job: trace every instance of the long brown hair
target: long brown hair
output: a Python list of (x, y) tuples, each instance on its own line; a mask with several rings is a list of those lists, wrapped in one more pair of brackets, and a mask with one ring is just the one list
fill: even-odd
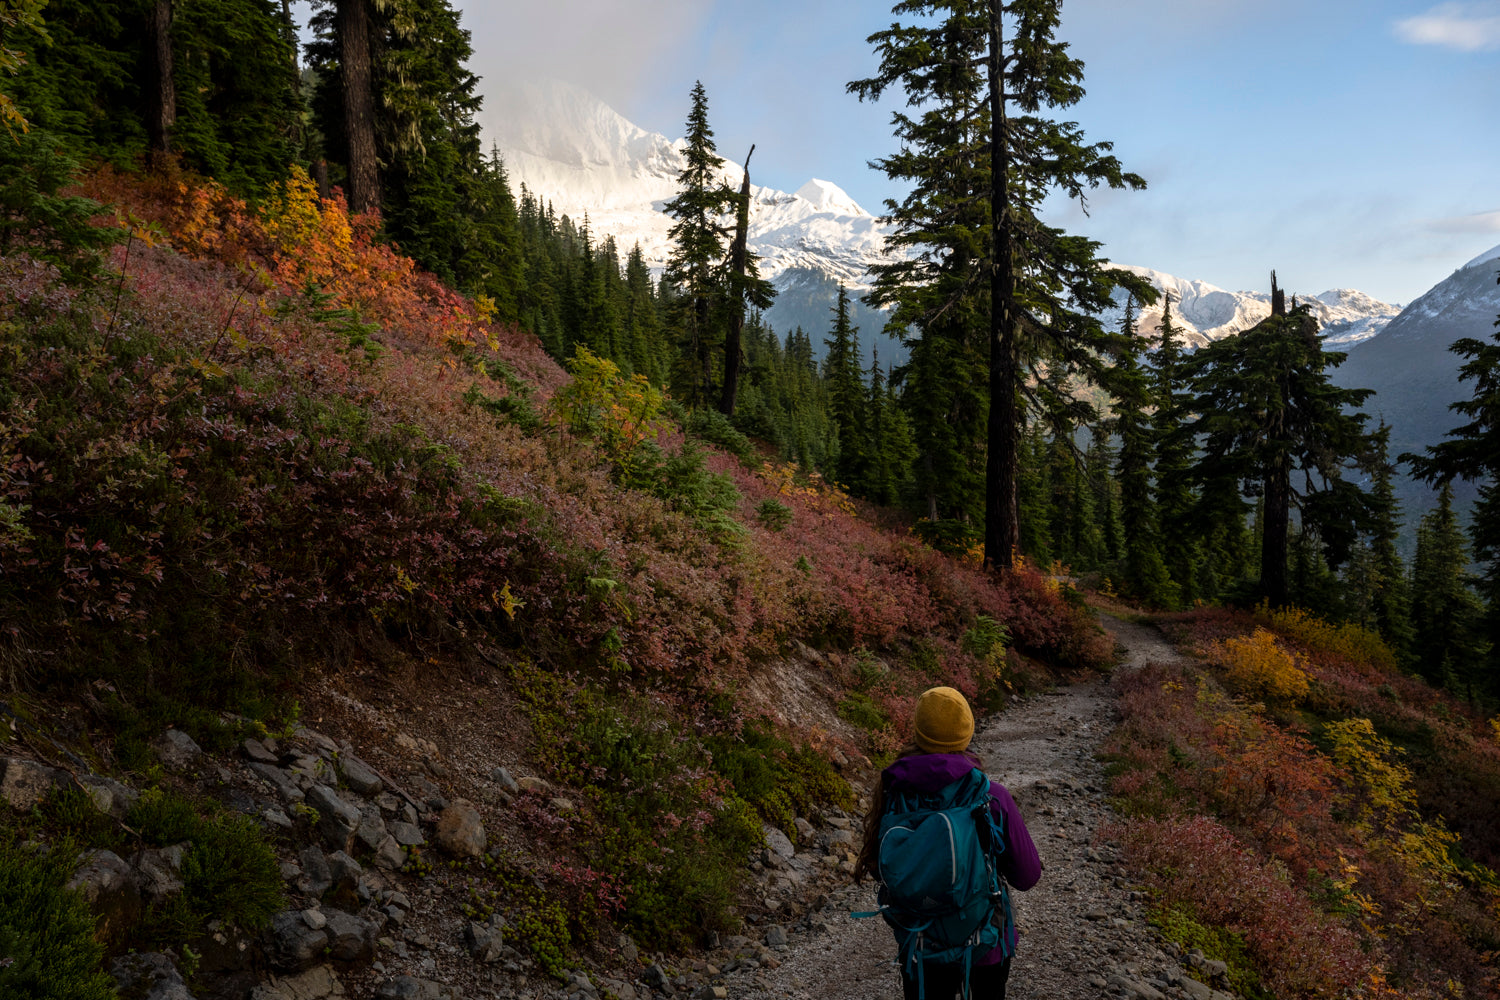
[[(853, 873), (856, 883), (861, 882), (867, 876), (878, 879), (878, 857), (880, 842), (880, 821), (885, 811), (885, 787), (888, 775), (883, 769), (871, 794), (871, 804), (864, 820), (863, 840)], [(897, 760), (917, 755), (929, 755), (930, 751), (920, 748), (914, 743), (908, 743), (897, 755)], [(984, 770), (984, 760), (976, 753), (967, 749), (963, 753), (975, 767)]]

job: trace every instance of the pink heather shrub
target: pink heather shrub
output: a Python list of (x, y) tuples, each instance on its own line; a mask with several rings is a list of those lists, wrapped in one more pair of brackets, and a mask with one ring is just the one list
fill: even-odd
[(1242, 934), (1264, 984), (1279, 998), (1338, 996), (1370, 980), (1378, 966), (1354, 935), (1336, 920), (1316, 911), (1307, 897), (1291, 885), (1278, 865), (1261, 859), (1222, 825), (1206, 817), (1160, 819), (1139, 819), (1117, 825), (1109, 833), (1120, 840), (1130, 861), (1145, 872), (1154, 897), (1163, 904), (1185, 906), (1200, 922)]

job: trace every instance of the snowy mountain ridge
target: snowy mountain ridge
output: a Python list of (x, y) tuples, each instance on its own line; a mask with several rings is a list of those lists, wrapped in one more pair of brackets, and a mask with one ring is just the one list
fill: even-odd
[[(584, 89), (556, 81), (530, 81), (516, 84), (490, 83), (480, 121), (487, 137), (500, 151), (511, 179), (580, 223), (586, 215), (594, 234), (613, 236), (623, 252), (638, 243), (649, 266), (663, 268), (670, 250), (670, 219), (661, 210), (677, 193), (685, 143), (639, 128)], [(815, 273), (848, 286), (856, 294), (869, 288), (869, 267), (883, 259), (889, 228), (831, 181), (811, 179), (793, 194), (753, 185), (749, 244), (760, 257), (761, 275), (782, 285)], [(1147, 268), (1122, 265), (1173, 297), (1173, 311), (1186, 341), (1197, 346), (1249, 328), (1270, 314), (1270, 292), (1230, 292), (1199, 280), (1187, 280)], [(1331, 344), (1346, 346), (1372, 337), (1400, 312), (1400, 307), (1383, 303), (1352, 289), (1333, 289), (1307, 300)], [(1162, 316), (1159, 304), (1140, 313), (1139, 329), (1154, 333)], [(722, 180), (737, 191), (743, 180), (743, 169), (726, 159)], [(1121, 294), (1118, 309), (1103, 317), (1107, 324), (1118, 324), (1124, 300)]]

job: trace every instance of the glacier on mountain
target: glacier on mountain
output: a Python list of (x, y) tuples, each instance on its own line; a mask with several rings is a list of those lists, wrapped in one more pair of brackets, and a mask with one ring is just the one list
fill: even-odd
[[(677, 194), (685, 142), (640, 129), (586, 90), (560, 81), (533, 80), (517, 83), (487, 81), (486, 105), (478, 117), (488, 140), (499, 150), (512, 180), (579, 223), (586, 216), (593, 234), (614, 237), (623, 252), (638, 244), (648, 265), (662, 269), (669, 253), (671, 220), (661, 208)], [(753, 185), (749, 244), (760, 257), (761, 274), (780, 285), (806, 282), (813, 273), (846, 285), (856, 294), (869, 288), (869, 267), (884, 259), (889, 229), (833, 182), (812, 178), (793, 194)], [(1184, 279), (1148, 268), (1118, 265), (1143, 277), (1173, 298), (1173, 311), (1186, 342), (1196, 346), (1245, 330), (1270, 314), (1270, 292), (1230, 292), (1202, 281)], [(1375, 335), (1401, 310), (1352, 289), (1335, 289), (1304, 300), (1321, 321), (1327, 342), (1346, 347)], [(1163, 309), (1159, 303), (1140, 312), (1138, 327), (1149, 334), (1157, 331)], [(737, 191), (743, 179), (743, 169), (726, 159), (722, 180)], [(1102, 317), (1108, 325), (1119, 323), (1125, 296), (1119, 293), (1116, 308)]]

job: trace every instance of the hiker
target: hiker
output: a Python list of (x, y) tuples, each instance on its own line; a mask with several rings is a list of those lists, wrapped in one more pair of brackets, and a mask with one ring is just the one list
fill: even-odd
[[(915, 707), (913, 744), (883, 771), (866, 820), (863, 846), (855, 871), (856, 882), (870, 874), (879, 884), (880, 911), (897, 936), (905, 1000), (948, 1000), (956, 995), (975, 1000), (1003, 1000), (1017, 936), (1004, 886), (1026, 891), (1038, 882), (1043, 866), (1011, 793), (984, 774), (982, 760), (967, 750), (974, 732), (973, 714), (963, 695), (951, 687), (935, 687), (921, 694)], [(961, 881), (969, 888), (951, 888)]]

